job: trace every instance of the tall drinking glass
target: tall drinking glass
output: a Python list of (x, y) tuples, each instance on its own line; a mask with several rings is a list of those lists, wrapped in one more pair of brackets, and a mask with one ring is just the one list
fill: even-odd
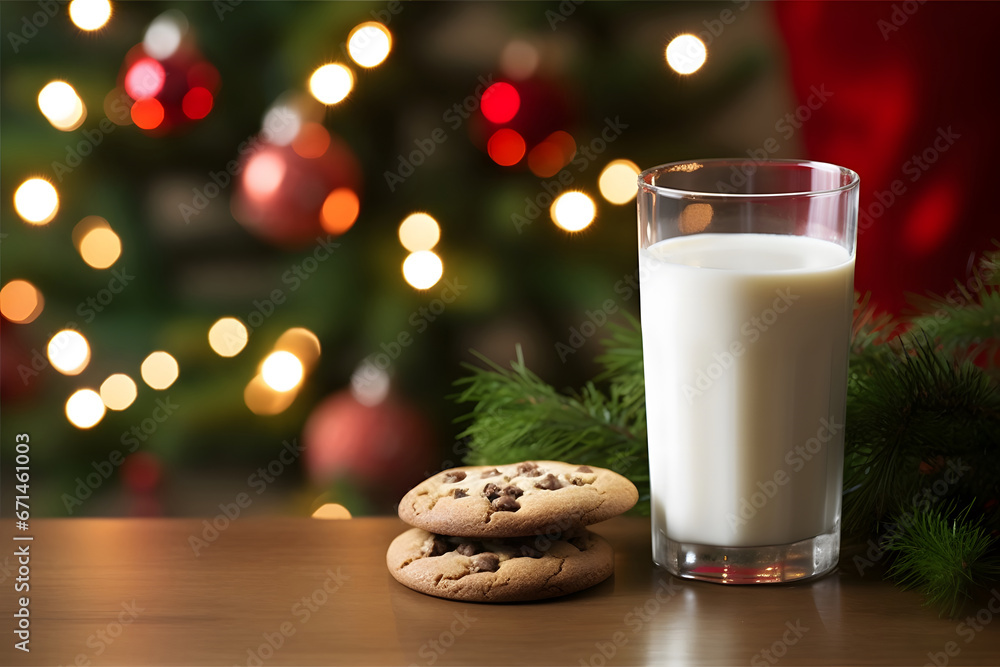
[(788, 582), (822, 574), (835, 568), (839, 557), (844, 428), (858, 201), (858, 175), (849, 169), (810, 161), (726, 159), (674, 163), (647, 170), (639, 176), (638, 213), (639, 258), (654, 561), (677, 576), (723, 583)]

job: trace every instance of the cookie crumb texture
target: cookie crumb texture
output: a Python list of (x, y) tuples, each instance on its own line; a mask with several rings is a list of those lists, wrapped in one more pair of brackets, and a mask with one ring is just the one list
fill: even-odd
[(387, 566), (394, 578), (411, 589), (434, 596), (455, 600), (482, 602), (506, 602), (535, 600), (559, 596), (583, 590), (605, 580), (613, 573), (614, 557), (610, 544), (599, 536), (584, 529), (578, 529), (567, 534), (540, 535), (522, 538), (478, 540), (443, 536), (414, 527), (400, 535), (392, 542), (387, 553)]
[(538, 461), (496, 466), (471, 466), (445, 470), (424, 481), (405, 495), (399, 506), (399, 516), (406, 523), (435, 533), (466, 537), (509, 537), (544, 533), (554, 528), (561, 531), (606, 520), (630, 509), (638, 500), (638, 491), (628, 479), (610, 470), (553, 461)]

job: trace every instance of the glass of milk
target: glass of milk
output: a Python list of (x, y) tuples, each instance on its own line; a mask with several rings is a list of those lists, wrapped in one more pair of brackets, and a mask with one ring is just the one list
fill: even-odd
[(654, 561), (677, 576), (721, 583), (764, 583), (793, 581), (830, 572), (839, 559), (845, 405), (852, 310), (859, 178), (855, 172), (835, 165), (808, 161), (725, 159), (673, 163), (644, 171), (639, 178), (638, 209), (639, 259)]

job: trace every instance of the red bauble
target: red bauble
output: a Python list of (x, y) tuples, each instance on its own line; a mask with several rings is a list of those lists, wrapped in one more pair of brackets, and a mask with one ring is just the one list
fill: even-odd
[(233, 216), (254, 234), (281, 246), (301, 246), (316, 242), (317, 237), (343, 233), (353, 224), (358, 215), (361, 168), (353, 152), (339, 137), (332, 135), (317, 123), (306, 123), (292, 143), (286, 146), (278, 146), (258, 139), (242, 161), (231, 206)]
[(325, 485), (340, 477), (350, 477), (362, 483), (371, 490), (379, 490), (396, 500), (430, 472), (435, 464), (435, 454), (428, 424), (420, 413), (397, 398), (389, 398), (374, 406), (366, 406), (356, 400), (349, 391), (342, 391), (327, 398), (314, 409), (303, 429), (304, 456), (309, 477), (316, 485)]

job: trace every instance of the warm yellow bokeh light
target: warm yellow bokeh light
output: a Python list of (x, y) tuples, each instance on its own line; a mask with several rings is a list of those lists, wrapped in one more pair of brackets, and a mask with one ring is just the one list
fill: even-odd
[(274, 346), (274, 351), (286, 351), (292, 354), (299, 360), (306, 371), (310, 370), (318, 360), (321, 353), (321, 347), (319, 339), (312, 331), (301, 327), (295, 327), (288, 330), (279, 337)]
[(437, 283), (443, 275), (443, 264), (441, 259), (433, 252), (429, 250), (421, 250), (410, 253), (405, 260), (402, 267), (403, 274), (406, 282), (416, 289), (428, 289)]
[(52, 81), (40, 91), (37, 100), (39, 108), (42, 113), (57, 130), (70, 131), (77, 129), (83, 122), (86, 116), (86, 108), (81, 99), (72, 86), (64, 81)]
[(343, 65), (334, 63), (322, 66), (315, 71), (311, 77), (309, 83), (310, 91), (315, 98), (324, 104), (331, 105), (342, 101), (350, 92), (353, 86), (354, 80), (352, 72)]
[(398, 234), (401, 244), (408, 250), (412, 252), (424, 250), (431, 250), (438, 242), (440, 238), (440, 228), (436, 220), (431, 216), (425, 213), (413, 213), (403, 220), (398, 230)]
[(26, 324), (35, 320), (42, 312), (44, 305), (44, 299), (40, 291), (28, 281), (16, 279), (8, 282), (0, 291), (0, 313), (11, 322)]
[(106, 269), (113, 265), (120, 257), (122, 248), (120, 239), (114, 231), (109, 228), (97, 228), (86, 234), (80, 242), (79, 251), (84, 261), (90, 266), (97, 269)]
[(244, 391), (244, 402), (253, 414), (264, 416), (271, 416), (281, 413), (291, 405), (297, 395), (297, 391), (279, 392), (268, 386), (263, 379), (262, 375), (258, 373), (248, 384)]
[(224, 357), (233, 357), (240, 353), (247, 344), (249, 335), (246, 326), (238, 319), (231, 317), (224, 317), (214, 323), (208, 333), (209, 344), (214, 352)]
[(591, 197), (581, 192), (571, 191), (561, 194), (553, 203), (550, 210), (551, 217), (557, 226), (567, 231), (575, 232), (586, 228), (592, 223), (596, 215), (596, 207)]
[(67, 375), (77, 375), (85, 369), (90, 359), (90, 350), (88, 342), (83, 335), (73, 329), (66, 329), (59, 332), (52, 337), (47, 346), (47, 355), (52, 366), (61, 373)]
[(105, 414), (105, 405), (98, 393), (91, 389), (81, 389), (70, 396), (65, 405), (65, 413), (71, 424), (81, 429), (91, 428), (101, 421)]
[(599, 175), (599, 189), (603, 197), (612, 204), (625, 204), (634, 199), (637, 193), (638, 185), (637, 180), (640, 170), (636, 164), (630, 160), (621, 159), (610, 162)]
[(290, 352), (281, 350), (271, 353), (264, 361), (261, 367), (261, 375), (266, 385), (277, 392), (287, 392), (297, 387), (304, 377), (304, 368), (300, 360)]
[(59, 200), (57, 192), (54, 186), (46, 180), (41, 178), (31, 178), (22, 183), (15, 192), (14, 199), (15, 210), (22, 219), (31, 224), (42, 225), (46, 224), (54, 218), (59, 208)]
[(100, 397), (107, 408), (118, 411), (124, 410), (132, 404), (137, 396), (137, 384), (126, 374), (118, 373), (110, 376), (103, 382), (100, 388)]
[(391, 50), (392, 41), (390, 31), (379, 22), (369, 21), (356, 26), (349, 35), (347, 44), (350, 57), (360, 66), (368, 68), (374, 67), (382, 63), (387, 57)]
[(140, 369), (141, 376), (144, 382), (153, 389), (162, 390), (167, 388), (175, 382), (179, 374), (178, 362), (169, 353), (162, 351), (157, 351), (150, 354), (142, 363)]
[(335, 520), (351, 519), (352, 515), (346, 507), (337, 503), (326, 503), (320, 507), (312, 514), (312, 518), (320, 519)]
[(81, 30), (90, 31), (96, 30), (104, 26), (110, 18), (112, 10), (109, 0), (72, 0), (69, 6), (69, 14), (72, 22)]
[(683, 34), (674, 38), (668, 45), (665, 52), (665, 56), (668, 64), (675, 72), (685, 75), (693, 73), (702, 67), (707, 58), (707, 49), (704, 43), (697, 37), (690, 34)]

